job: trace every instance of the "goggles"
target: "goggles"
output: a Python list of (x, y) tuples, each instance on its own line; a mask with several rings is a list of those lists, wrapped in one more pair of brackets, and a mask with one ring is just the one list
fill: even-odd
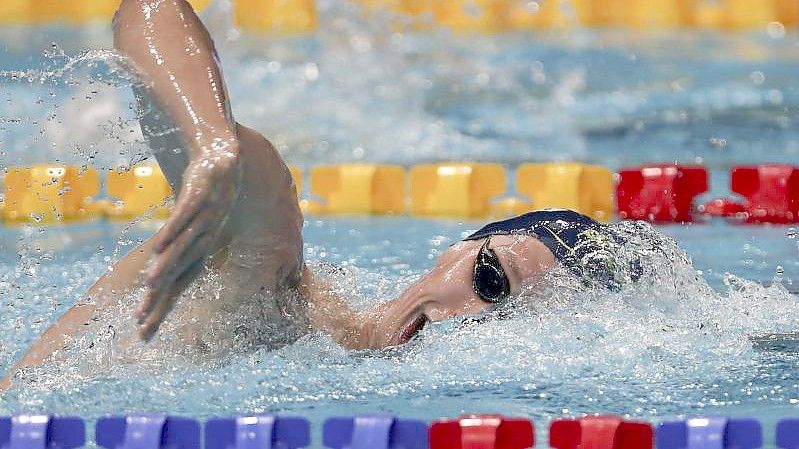
[(490, 236), (480, 249), (475, 262), (473, 280), (473, 288), (476, 294), (483, 300), (489, 303), (495, 304), (507, 298), (510, 294), (510, 283), (496, 253), (488, 247), (490, 243)]

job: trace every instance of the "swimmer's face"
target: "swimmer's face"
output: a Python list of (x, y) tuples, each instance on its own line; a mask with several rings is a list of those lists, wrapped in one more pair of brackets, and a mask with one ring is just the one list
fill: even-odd
[[(376, 345), (382, 347), (402, 344), (408, 341), (430, 321), (441, 321), (463, 315), (477, 314), (492, 305), (480, 297), (475, 291), (473, 282), (475, 261), (486, 239), (481, 240), (461, 242), (449, 248), (441, 257), (434, 268), (400, 296), (398, 300), (387, 304), (376, 318), (374, 333), (371, 337)], [(517, 294), (525, 281), (537, 278), (556, 264), (554, 256), (541, 242), (531, 236), (492, 236), (488, 248), (495, 252), (509, 281), (511, 294)]]

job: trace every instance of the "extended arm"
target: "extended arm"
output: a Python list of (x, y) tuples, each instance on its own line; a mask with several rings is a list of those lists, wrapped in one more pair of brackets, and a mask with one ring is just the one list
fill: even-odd
[[(146, 339), (152, 337), (176, 300), (198, 274), (207, 258), (214, 256), (210, 263), (223, 274), (226, 304), (233, 307), (241, 301), (249, 301), (262, 289), (273, 291), (297, 287), (302, 267), (302, 219), (293, 182), (286, 166), (275, 148), (260, 134), (234, 122), (212, 42), (206, 30), (185, 0), (123, 0), (114, 20), (115, 45), (128, 62), (138, 82), (133, 87), (140, 109), (140, 122), (143, 134), (177, 195), (176, 208), (168, 222), (157, 235), (128, 254), (95, 284), (82, 302), (67, 312), (34, 344), (12, 372), (40, 364), (82, 332), (98, 310), (110, 307), (132, 291), (145, 287), (146, 293), (137, 312), (142, 322), (141, 335)], [(0, 382), (0, 391), (10, 386), (9, 378)]]
[(236, 201), (241, 182), (240, 143), (212, 40), (186, 0), (123, 0), (114, 19), (115, 46), (120, 53), (128, 58), (141, 83), (136, 90), (142, 111), (142, 129), (170, 181), (177, 190), (177, 202), (173, 215), (153, 240), (153, 260), (146, 279), (147, 292), (137, 312), (143, 338), (148, 339), (155, 333), (177, 297), (197, 275), (205, 260), (220, 244), (221, 232)]
[(100, 278), (85, 295), (87, 299), (72, 307), (37, 340), (9, 373), (9, 377), (0, 381), (0, 393), (11, 386), (11, 376), (18, 371), (40, 365), (52, 355), (63, 348), (88, 325), (98, 307), (105, 307), (115, 302), (141, 283), (141, 279), (144, 268), (151, 254), (152, 241), (148, 241), (136, 248), (114, 266), (114, 270)]

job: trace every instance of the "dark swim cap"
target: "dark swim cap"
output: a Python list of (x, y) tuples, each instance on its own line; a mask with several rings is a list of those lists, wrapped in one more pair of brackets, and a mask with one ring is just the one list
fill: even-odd
[(603, 227), (591, 218), (570, 210), (543, 210), (531, 212), (512, 218), (488, 224), (464, 240), (477, 240), (494, 235), (526, 235), (534, 237), (542, 242), (562, 262), (574, 255), (587, 231), (593, 230), (600, 231)]
[[(586, 216), (571, 210), (543, 210), (528, 213), (512, 218), (488, 224), (464, 240), (476, 240), (495, 235), (526, 235), (538, 239), (549, 249), (560, 263), (567, 267), (585, 281), (597, 282), (612, 290), (618, 290), (621, 286), (621, 281), (617, 279), (619, 273), (617, 269), (617, 252), (625, 242), (624, 238), (605, 226)], [(639, 279), (643, 271), (639, 259), (630, 261), (629, 278), (633, 281)]]

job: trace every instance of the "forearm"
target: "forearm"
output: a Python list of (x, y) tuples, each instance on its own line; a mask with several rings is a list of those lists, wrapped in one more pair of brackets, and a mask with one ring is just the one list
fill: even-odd
[(41, 336), (31, 347), (13, 369), (11, 373), (40, 365), (56, 352), (64, 348), (73, 337), (81, 331), (84, 326), (90, 321), (95, 311), (95, 306), (92, 304), (80, 304), (72, 308), (66, 313)]
[[(235, 124), (230, 108), (224, 83), (213, 43), (205, 27), (185, 0), (123, 0), (114, 19), (114, 37), (116, 49), (132, 63), (142, 84), (137, 87), (147, 93), (147, 99), (139, 98), (139, 102), (156, 102), (155, 108), (142, 108), (154, 110), (154, 114), (165, 112), (182, 139), (190, 160), (220, 161), (238, 155), (238, 144)], [(153, 138), (151, 130), (142, 126), (147, 139)]]
[[(137, 247), (116, 264), (90, 288), (83, 300), (71, 308), (38, 339), (8, 374), (10, 376), (17, 371), (41, 365), (56, 352), (65, 348), (73, 338), (81, 335), (86, 327), (92, 320), (98, 307), (102, 309), (114, 306), (125, 295), (142, 285), (142, 272), (152, 253), (152, 242), (148, 241)], [(0, 391), (10, 386), (10, 381), (0, 382)]]

